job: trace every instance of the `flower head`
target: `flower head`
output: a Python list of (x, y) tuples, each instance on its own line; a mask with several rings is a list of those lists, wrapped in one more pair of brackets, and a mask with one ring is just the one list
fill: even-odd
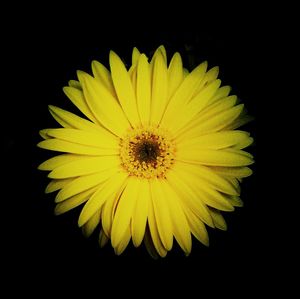
[(155, 52), (150, 62), (146, 56), (134, 48), (132, 55), (132, 65), (128, 71), (120, 58), (111, 50), (109, 57), (110, 70), (96, 60), (92, 62), (93, 76), (81, 71), (77, 71), (78, 81), (73, 80), (63, 89), (66, 95), (81, 112), (83, 117), (54, 106), (49, 106), (50, 112), (62, 128), (40, 130), (40, 134), (45, 139), (37, 145), (42, 148), (63, 153), (42, 163), (38, 169), (49, 171), (50, 182), (46, 189), (47, 193), (57, 191), (55, 214), (62, 214), (84, 203), (78, 222), (85, 235), (91, 235), (96, 227), (100, 227), (99, 240), (101, 247), (110, 240), (116, 254), (121, 254), (131, 240), (136, 247), (144, 242), (151, 255), (164, 257), (172, 248), (174, 238), (187, 255), (191, 252), (192, 235), (207, 246), (209, 242), (206, 226), (226, 230), (226, 223), (220, 212), (231, 211), (243, 204), (239, 197), (240, 193), (239, 180), (252, 174), (249, 165), (253, 163), (253, 157), (243, 149), (251, 144), (253, 140), (247, 132), (235, 130), (248, 120), (243, 104), (237, 104), (237, 97), (230, 94), (230, 86), (221, 86), (217, 66), (207, 71), (207, 62), (203, 63), (190, 72), (183, 68), (180, 53), (175, 53), (168, 65), (165, 48), (161, 46)]

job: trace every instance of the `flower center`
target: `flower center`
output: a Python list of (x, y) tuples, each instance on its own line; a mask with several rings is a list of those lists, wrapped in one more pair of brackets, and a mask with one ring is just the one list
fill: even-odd
[(173, 163), (174, 161), (175, 147), (174, 143), (167, 132), (160, 128), (147, 127), (149, 128), (145, 128), (135, 129), (129, 132), (125, 137), (121, 139), (120, 146), (120, 155), (123, 168), (132, 175), (147, 179), (154, 178), (164, 178), (166, 173)]

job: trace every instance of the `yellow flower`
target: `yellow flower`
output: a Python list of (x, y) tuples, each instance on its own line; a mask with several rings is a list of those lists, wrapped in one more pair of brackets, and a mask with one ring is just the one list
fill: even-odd
[(174, 238), (187, 256), (191, 251), (193, 234), (200, 242), (208, 246), (209, 242), (206, 225), (226, 230), (226, 222), (219, 211), (232, 211), (243, 204), (239, 197), (240, 193), (239, 181), (253, 173), (247, 166), (253, 163), (253, 156), (242, 150), (254, 141), (246, 131), (234, 130), (249, 120), (243, 111), (244, 104), (237, 104), (237, 97), (230, 94), (230, 86), (221, 87), (217, 66), (207, 71), (207, 61), (201, 64), (190, 72), (183, 68), (180, 53), (175, 53), (168, 65), (165, 48), (160, 46), (150, 61), (134, 47), (132, 55), (132, 65), (128, 71), (117, 54), (111, 51), (109, 57), (110, 71), (98, 61), (92, 61), (93, 76), (81, 71), (77, 71), (78, 81), (72, 80), (63, 90), (70, 100), (87, 118), (81, 117), (55, 106), (49, 106), (50, 113), (63, 128), (41, 130), (40, 134), (45, 139), (37, 145), (42, 148), (64, 153), (46, 161), (39, 166), (40, 170), (52, 171), (48, 175), (51, 180), (46, 189), (47, 193), (57, 191), (55, 214), (61, 214), (84, 203), (78, 222), (85, 235), (90, 236), (98, 225), (101, 229), (99, 237), (100, 247), (110, 240), (116, 254), (121, 254), (131, 240), (137, 248), (143, 241), (151, 255), (164, 257), (172, 249)]

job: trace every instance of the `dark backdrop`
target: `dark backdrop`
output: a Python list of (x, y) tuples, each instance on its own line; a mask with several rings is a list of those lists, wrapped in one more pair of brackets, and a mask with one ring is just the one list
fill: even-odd
[[(75, 22), (57, 22), (54, 16), (45, 20), (40, 16), (32, 22), (28, 20), (8, 34), (7, 55), (3, 57), (9, 66), (6, 75), (9, 79), (8, 92), (2, 113), (5, 127), (3, 134), (5, 155), (3, 160), (6, 176), (4, 201), (9, 205), (3, 212), (3, 230), (9, 241), (5, 258), (9, 264), (7, 276), (14, 281), (23, 282), (22, 289), (35, 289), (37, 285), (45, 286), (44, 290), (57, 292), (60, 286), (69, 289), (97, 287), (99, 295), (106, 290), (113, 292), (129, 291), (143, 296), (149, 292), (157, 292), (161, 285), (166, 292), (172, 289), (181, 293), (184, 289), (194, 292), (208, 291), (212, 293), (224, 288), (238, 294), (240, 285), (247, 287), (265, 285), (264, 277), (272, 268), (272, 258), (267, 248), (273, 232), (265, 219), (271, 199), (264, 195), (263, 189), (268, 187), (263, 169), (263, 116), (266, 111), (265, 80), (269, 52), (265, 49), (273, 30), (268, 28), (259, 29), (252, 23), (242, 18), (229, 27), (221, 23), (217, 28), (196, 22), (186, 27), (162, 25), (158, 28), (145, 27), (141, 25), (113, 28), (105, 21), (82, 25)], [(194, 239), (192, 253), (188, 258), (176, 247), (163, 259), (156, 261), (149, 257), (144, 247), (135, 249), (131, 244), (121, 256), (115, 256), (110, 244), (103, 249), (98, 249), (97, 234), (86, 240), (76, 226), (80, 208), (60, 216), (53, 216), (54, 194), (44, 195), (44, 189), (47, 183), (46, 172), (38, 171), (35, 167), (51, 155), (35, 146), (41, 139), (38, 134), (39, 129), (56, 126), (47, 109), (48, 103), (68, 108), (68, 100), (61, 89), (70, 79), (76, 79), (76, 69), (91, 72), (91, 61), (95, 59), (107, 65), (109, 49), (113, 49), (130, 65), (132, 46), (136, 46), (143, 52), (150, 54), (161, 44), (165, 45), (169, 57), (176, 51), (181, 52), (186, 67), (192, 67), (204, 60), (208, 61), (210, 68), (218, 64), (222, 83), (232, 85), (232, 93), (239, 96), (256, 120), (246, 127), (255, 138), (255, 144), (248, 149), (255, 157), (256, 162), (253, 166), (254, 174), (242, 183), (242, 198), (246, 206), (224, 216), (229, 226), (227, 232), (209, 229), (210, 247), (206, 248)], [(141, 293), (134, 288), (140, 284), (143, 289)]]

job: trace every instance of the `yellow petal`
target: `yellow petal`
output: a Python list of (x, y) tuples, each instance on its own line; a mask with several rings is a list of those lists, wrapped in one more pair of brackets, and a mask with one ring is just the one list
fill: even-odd
[(188, 221), (189, 226), (192, 233), (200, 242), (206, 246), (209, 246), (209, 237), (206, 228), (204, 224), (200, 219), (200, 218), (195, 215), (192, 211), (185, 206), (183, 206), (184, 211), (187, 219)]
[[(158, 259), (160, 255), (158, 253), (155, 248), (149, 229), (149, 228), (147, 225), (144, 239), (144, 243), (147, 250), (150, 256), (154, 259)], [(164, 256), (166, 255), (167, 251), (165, 251), (165, 255)]]
[(93, 62), (92, 60), (92, 71), (95, 78), (110, 92), (112, 96), (116, 98), (116, 93), (113, 84), (110, 72), (109, 71), (104, 65), (99, 62), (94, 60)]
[(179, 140), (186, 139), (190, 139), (192, 135), (193, 136), (201, 135), (205, 134), (203, 132), (199, 131), (198, 126), (199, 126), (209, 120), (213, 117), (228, 109), (233, 107), (236, 104), (237, 98), (236, 96), (232, 96), (224, 98), (223, 99), (205, 108), (197, 115), (194, 118), (191, 122), (181, 129), (179, 131), (177, 134), (177, 139)]
[(235, 177), (240, 178), (248, 177), (249, 176), (253, 173), (251, 169), (247, 167), (225, 167), (211, 166), (211, 169), (218, 174), (225, 176)]
[(204, 62), (192, 71), (183, 81), (174, 94), (171, 98), (163, 116), (162, 120), (162, 124), (166, 127), (170, 127), (170, 124), (174, 123), (179, 111), (186, 105), (191, 98), (200, 81), (203, 79), (207, 66), (207, 62)]
[(81, 86), (79, 81), (75, 80), (69, 80), (68, 83), (69, 86), (75, 88), (79, 90), (82, 90)]
[(138, 60), (137, 71), (137, 104), (138, 110), (142, 124), (145, 125), (149, 124), (151, 107), (151, 82), (149, 64), (145, 55), (143, 53)]
[(100, 230), (99, 239), (99, 244), (100, 248), (102, 248), (108, 243), (109, 239), (107, 235), (106, 235), (102, 229)]
[(82, 91), (76, 88), (67, 86), (63, 88), (63, 90), (66, 95), (79, 110), (92, 121), (95, 123), (98, 123), (96, 118), (95, 117), (92, 113), (87, 104)]
[(160, 180), (156, 179), (152, 179), (154, 180), (149, 181), (150, 185), (152, 204), (153, 202), (154, 211), (157, 227), (161, 242), (166, 250), (171, 250), (173, 243), (173, 226), (171, 218), (170, 210), (162, 189)]
[[(150, 234), (151, 235), (151, 239), (156, 250), (159, 255), (159, 256), (164, 257), (167, 255), (167, 251), (163, 245), (159, 235), (158, 228), (158, 226), (154, 212), (153, 201), (154, 200), (150, 200), (149, 203), (148, 221)], [(150, 249), (149, 252), (151, 252), (151, 242), (150, 243), (148, 239), (147, 241), (147, 234), (146, 232), (145, 239), (145, 245), (146, 243), (148, 244), (147, 248)]]
[(50, 172), (48, 176), (49, 178), (58, 179), (73, 177), (90, 174), (103, 171), (109, 169), (119, 166), (119, 161), (117, 157), (111, 156), (103, 156), (101, 157), (83, 157), (80, 159), (62, 165), (56, 168)]
[(67, 128), (72, 128), (89, 131), (98, 132), (100, 127), (97, 125), (72, 113), (55, 106), (51, 105), (49, 105), (49, 110), (54, 119), (64, 127)]
[(150, 122), (153, 124), (159, 124), (159, 123), (166, 108), (168, 101), (167, 94), (168, 96), (168, 79), (167, 66), (162, 54), (158, 52), (154, 60), (154, 63), (152, 77), (152, 88), (151, 107), (151, 111)]
[(190, 164), (179, 161), (177, 161), (173, 168), (176, 172), (180, 173), (184, 176), (191, 176), (195, 180), (197, 185), (205, 184), (210, 186), (212, 188), (227, 194), (234, 195), (239, 195), (233, 185), (226, 179), (221, 175), (219, 175), (213, 171), (210, 167), (207, 167), (202, 165)]
[(83, 226), (102, 206), (109, 198), (114, 197), (115, 197), (125, 180), (126, 180), (127, 176), (128, 175), (123, 172), (119, 172), (113, 176), (103, 184), (100, 187), (91, 197), (88, 201), (83, 208), (79, 217), (78, 222), (79, 227)]
[(83, 176), (73, 179), (73, 181), (68, 184), (61, 189), (56, 196), (55, 200), (56, 202), (60, 202), (72, 196), (82, 192), (95, 186), (101, 183), (102, 183), (117, 172), (118, 168), (112, 168), (101, 172), (93, 174)]
[(81, 155), (69, 154), (62, 154), (51, 158), (45, 161), (38, 166), (38, 169), (41, 170), (50, 171), (58, 167), (68, 163), (82, 159), (82, 157)]
[(243, 207), (244, 205), (243, 201), (237, 196), (230, 196), (227, 198), (228, 200), (233, 206), (238, 207)]
[(129, 242), (131, 237), (130, 230), (130, 226), (129, 223), (122, 238), (118, 244), (114, 247), (115, 254), (118, 255), (122, 254), (123, 252), (126, 248)]
[(112, 132), (118, 136), (123, 136), (125, 132), (130, 126), (120, 106), (117, 101), (106, 88), (102, 85), (94, 78), (87, 74), (83, 72), (77, 72), (79, 80), (82, 85), (85, 98), (89, 107), (99, 122), (105, 127)]
[(132, 87), (134, 91), (134, 92), (136, 96), (137, 88), (137, 65), (134, 66), (133, 65), (129, 71), (128, 71), (132, 85)]
[(231, 88), (230, 86), (223, 86), (221, 87), (220, 87), (216, 93), (212, 98), (210, 101), (210, 104), (212, 104), (226, 97), (230, 94)]
[(206, 73), (203, 79), (199, 84), (194, 94), (195, 97), (198, 94), (212, 82), (216, 80), (219, 72), (219, 68), (218, 67), (214, 67), (207, 72)]
[(180, 55), (177, 51), (172, 58), (168, 69), (168, 99), (170, 99), (178, 88), (184, 79), (183, 72), (182, 60)]
[(110, 60), (111, 73), (114, 86), (120, 103), (130, 123), (134, 126), (139, 125), (140, 121), (137, 109), (136, 97), (129, 75), (122, 61), (117, 54), (110, 50), (109, 62)]
[(236, 167), (247, 166), (253, 163), (253, 159), (243, 154), (242, 151), (237, 151), (239, 150), (233, 151), (228, 149), (222, 150), (198, 150), (193, 148), (191, 149), (182, 149), (178, 150), (176, 158), (180, 161), (212, 166), (223, 166)]
[(212, 227), (214, 227), (214, 225), (210, 214), (208, 209), (204, 203), (203, 203), (202, 199), (198, 197), (194, 190), (189, 187), (180, 177), (179, 179), (177, 172), (173, 171), (169, 171), (167, 174), (167, 179), (170, 184), (174, 189), (179, 196), (183, 205), (187, 207), (197, 215), (203, 222)]
[(139, 60), (141, 55), (145, 55), (143, 54), (141, 54), (139, 50), (135, 47), (134, 46), (132, 53), (132, 65), (136, 65), (137, 64)]
[(154, 64), (155, 58), (156, 60), (157, 55), (161, 55), (163, 58), (165, 62), (166, 63), (167, 63), (167, 59), (166, 50), (164, 46), (162, 45), (158, 47), (155, 51), (152, 57), (150, 64), (153, 66)]
[(70, 198), (64, 201), (57, 204), (54, 211), (55, 215), (59, 215), (64, 213), (72, 209), (77, 207), (87, 201), (91, 196), (93, 194), (98, 190), (99, 186), (95, 186), (95, 187), (78, 194), (73, 196)]
[(148, 213), (149, 201), (151, 200), (150, 195), (150, 189), (149, 182), (146, 180), (141, 180), (139, 188), (138, 197), (133, 211), (131, 223), (131, 233), (134, 246), (136, 247), (140, 246), (140, 245), (144, 238), (147, 221)]
[(193, 98), (191, 100), (187, 105), (181, 108), (181, 112), (178, 116), (175, 123), (172, 124), (172, 128), (175, 133), (180, 129), (192, 121), (194, 117), (198, 114), (204, 109), (211, 98), (215, 93), (219, 87), (221, 83), (221, 81), (220, 80), (216, 80), (207, 86), (199, 93)]
[(88, 146), (63, 140), (57, 139), (49, 139), (41, 141), (36, 145), (39, 147), (45, 149), (62, 152), (74, 154), (87, 155), (103, 156), (116, 155), (119, 153), (117, 146), (115, 149), (107, 148), (103, 148)]
[(45, 190), (45, 193), (51, 193), (63, 188), (74, 180), (74, 178), (68, 178), (66, 179), (60, 179), (56, 180), (56, 179), (50, 181), (50, 182), (47, 186)]
[(183, 210), (181, 201), (177, 194), (171, 186), (164, 180), (161, 184), (163, 192), (169, 208), (170, 212), (173, 229), (174, 236), (176, 240), (186, 255), (190, 254), (192, 246), (192, 242), (189, 225)]
[(201, 180), (195, 176), (191, 174), (190, 175), (186, 175), (183, 173), (179, 173), (177, 170), (178, 176), (181, 180), (185, 182), (186, 186), (188, 186), (194, 193), (198, 199), (206, 205), (210, 206), (223, 211), (232, 211), (235, 209), (234, 208), (227, 199), (224, 195), (214, 189), (203, 181), (201, 183)]
[(128, 182), (119, 200), (115, 214), (114, 220), (112, 225), (111, 238), (112, 246), (115, 248), (121, 241), (130, 223), (133, 213), (135, 205), (137, 200), (140, 182), (139, 178), (132, 176), (128, 178)]
[(125, 181), (123, 187), (122, 185), (119, 191), (115, 197), (112, 197), (108, 200), (107, 200), (103, 206), (102, 211), (102, 228), (107, 236), (109, 237), (111, 236), (111, 232), (113, 220), (115, 215), (115, 211), (117, 206), (118, 205), (121, 194), (122, 194), (127, 182)]
[(210, 208), (210, 213), (212, 217), (216, 228), (226, 231), (227, 229), (227, 225), (223, 217), (219, 211), (215, 209)]
[(250, 115), (242, 115), (242, 112), (241, 115), (231, 123), (227, 125), (224, 129), (225, 130), (233, 130), (238, 128), (254, 120), (254, 117)]
[[(179, 132), (181, 133), (179, 134), (184, 135), (184, 138), (190, 138), (219, 131), (223, 129), (231, 123), (239, 116), (243, 109), (244, 105), (240, 104), (231, 108), (216, 114), (215, 114), (209, 118), (202, 119), (198, 119), (197, 123), (195, 124), (187, 130)], [(180, 135), (179, 139), (183, 139)]]
[(226, 148), (233, 147), (237, 149), (243, 148), (245, 145), (249, 144), (252, 138), (250, 138), (248, 133), (243, 131), (222, 131), (205, 135), (201, 135), (193, 138), (188, 139), (184, 139), (183, 141), (178, 143), (178, 148), (184, 148), (191, 147), (199, 149), (221, 149)]
[(98, 225), (100, 221), (100, 216), (101, 210), (98, 210), (89, 220), (87, 223), (86, 222), (82, 228), (82, 231), (85, 237), (87, 237), (91, 236), (94, 231)]
[(117, 137), (106, 130), (95, 132), (85, 131), (76, 129), (68, 128), (60, 128), (56, 129), (48, 129), (47, 134), (52, 137), (56, 138), (70, 142), (88, 146), (103, 148), (107, 148), (116, 149), (118, 148), (118, 141)]
[(47, 134), (47, 133), (49, 129), (43, 129), (39, 131), (40, 136), (44, 139), (47, 139), (52, 138), (48, 135)]

